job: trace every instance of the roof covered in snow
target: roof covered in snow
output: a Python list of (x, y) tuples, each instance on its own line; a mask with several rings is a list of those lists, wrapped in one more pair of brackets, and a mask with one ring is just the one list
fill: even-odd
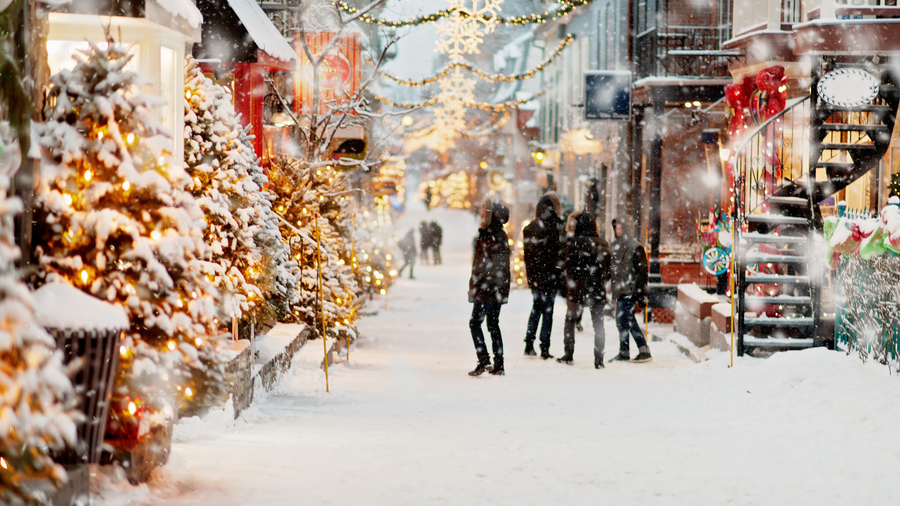
[(62, 283), (48, 283), (33, 293), (36, 310), (36, 320), (38, 324), (46, 328), (96, 330), (119, 329), (126, 329), (129, 325), (129, 321), (126, 311), (118, 306), (101, 300), (85, 293), (70, 285)]
[(184, 18), (192, 28), (197, 28), (203, 23), (203, 17), (200, 11), (190, 0), (153, 0), (162, 8), (174, 16)]
[(258, 47), (273, 57), (286, 62), (296, 60), (297, 56), (295, 52), (257, 3), (252, 0), (228, 0), (229, 5), (238, 17), (253, 40)]

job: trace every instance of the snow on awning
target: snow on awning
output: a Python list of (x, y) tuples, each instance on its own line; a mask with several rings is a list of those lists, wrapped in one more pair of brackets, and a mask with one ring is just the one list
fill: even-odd
[(275, 58), (289, 63), (297, 59), (296, 53), (290, 45), (255, 1), (251, 0), (228, 0), (229, 5), (240, 20), (258, 48)]

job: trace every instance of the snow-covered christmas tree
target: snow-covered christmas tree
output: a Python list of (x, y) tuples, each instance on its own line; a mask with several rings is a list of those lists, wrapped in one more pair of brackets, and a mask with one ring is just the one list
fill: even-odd
[(214, 284), (222, 294), (225, 312), (219, 317), (255, 320), (272, 320), (285, 317), (289, 310), (288, 305), (295, 301), (296, 263), (290, 260), (290, 251), (282, 241), (272, 207), (271, 196), (261, 188), (268, 182), (258, 163), (233, 107), (231, 94), (223, 87), (213, 82), (203, 74), (197, 62), (190, 56), (186, 59), (185, 104), (185, 165), (192, 182), (189, 189), (204, 212), (207, 222), (206, 241), (210, 248), (207, 260)]
[(317, 168), (295, 159), (285, 159), (271, 166), (269, 175), (276, 195), (275, 210), (280, 217), (281, 232), (288, 242), (294, 259), (299, 262), (302, 273), (298, 303), (293, 306), (294, 318), (321, 330), (317, 264), (318, 257), (316, 228), (318, 224), (322, 265), (322, 282), (321, 289), (326, 325), (339, 331), (352, 325), (358, 314), (358, 299), (359, 287), (350, 266), (352, 213), (346, 178), (329, 165)]
[(21, 201), (7, 196), (7, 178), (0, 176), (0, 281), (0, 360), (0, 504), (15, 504), (20, 501), (41, 503), (48, 501), (41, 487), (27, 486), (39, 480), (48, 480), (57, 485), (66, 479), (64, 469), (52, 461), (47, 452), (75, 445), (76, 428), (69, 411), (74, 399), (74, 390), (61, 362), (62, 355), (55, 351), (55, 341), (33, 320), (34, 308), (28, 288), (18, 280), (13, 264), (20, 254), (13, 238), (12, 216), (21, 210)]
[(125, 68), (131, 58), (124, 47), (110, 40), (106, 48), (96, 44), (75, 56), (76, 66), (53, 76), (40, 143), (57, 166), (44, 170), (37, 196), (35, 243), (40, 270), (38, 282), (67, 282), (99, 298), (123, 305), (132, 323), (122, 344), (116, 394), (141, 401), (149, 410), (167, 410), (161, 401), (172, 392), (181, 402), (219, 387), (221, 363), (211, 338), (219, 296), (203, 261), (208, 255), (204, 239), (204, 214), (187, 188), (192, 183), (180, 160), (172, 160), (165, 147), (170, 144), (170, 136), (153, 117), (153, 108), (159, 104), (141, 92), (142, 79)]

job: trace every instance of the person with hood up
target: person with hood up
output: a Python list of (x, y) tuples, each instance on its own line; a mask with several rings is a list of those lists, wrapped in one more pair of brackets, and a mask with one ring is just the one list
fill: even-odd
[(472, 315), (469, 324), (478, 360), (476, 368), (468, 374), (477, 377), (490, 368), (490, 356), (486, 348), (484, 334), (481, 328), (482, 323), (487, 317), (487, 328), (491, 336), (494, 360), (490, 373), (496, 375), (504, 375), (503, 348), (499, 320), (501, 306), (507, 303), (510, 286), (510, 247), (503, 226), (509, 219), (509, 209), (504, 205), (485, 199), (482, 208), (481, 220), (476, 241), (468, 294), (469, 302), (474, 303)]
[(611, 360), (628, 361), (630, 357), (629, 335), (633, 337), (640, 350), (633, 362), (646, 362), (652, 359), (647, 343), (634, 315), (635, 311), (639, 311), (646, 307), (647, 298), (648, 268), (645, 250), (633, 237), (634, 227), (632, 219), (628, 216), (620, 216), (611, 221), (616, 237), (611, 247), (612, 266), (611, 289), (613, 297), (616, 301), (616, 322), (620, 339), (620, 353)]
[(594, 333), (594, 364), (597, 369), (604, 368), (603, 357), (605, 346), (605, 335), (603, 323), (603, 309), (606, 303), (605, 283), (610, 279), (610, 252), (608, 243), (599, 236), (595, 215), (586, 212), (570, 214), (569, 221), (574, 221), (574, 236), (568, 247), (565, 262), (565, 271), (568, 285), (567, 298), (567, 310), (564, 331), (565, 354), (557, 360), (561, 363), (572, 365), (573, 361), (575, 324), (584, 307), (589, 307)]
[(541, 358), (546, 360), (553, 357), (549, 352), (555, 297), (563, 276), (563, 260), (560, 255), (561, 247), (559, 228), (561, 221), (561, 205), (558, 195), (554, 192), (548, 192), (538, 200), (535, 211), (535, 219), (523, 229), (524, 259), (527, 281), (533, 297), (533, 304), (528, 323), (525, 339), (526, 346), (524, 352), (525, 356), (535, 356), (534, 343), (539, 323), (543, 320), (540, 337)]
[(431, 248), (432, 240), (431, 226), (424, 220), (420, 222), (419, 230), (420, 238), (420, 253), (423, 264), (428, 264), (428, 250)]
[(402, 276), (403, 271), (408, 264), (410, 267), (410, 279), (415, 279), (413, 275), (413, 270), (416, 259), (417, 253), (415, 242), (415, 238), (413, 229), (410, 229), (406, 235), (398, 242), (398, 245), (402, 251), (405, 264), (398, 270), (398, 276)]
[(431, 242), (433, 261), (435, 265), (441, 265), (442, 263), (440, 251), (440, 247), (442, 243), (442, 227), (433, 219), (430, 224)]

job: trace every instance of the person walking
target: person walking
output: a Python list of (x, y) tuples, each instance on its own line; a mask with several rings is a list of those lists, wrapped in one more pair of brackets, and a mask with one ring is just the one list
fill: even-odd
[(595, 216), (587, 212), (574, 214), (574, 237), (568, 247), (565, 262), (565, 271), (568, 285), (567, 298), (567, 310), (564, 331), (564, 355), (556, 361), (571, 365), (573, 361), (575, 324), (585, 307), (589, 308), (594, 332), (594, 366), (598, 369), (604, 368), (605, 333), (603, 323), (603, 309), (606, 303), (605, 283), (610, 279), (610, 252), (608, 243), (599, 236)]
[(524, 259), (527, 281), (532, 293), (533, 301), (525, 338), (526, 347), (524, 352), (525, 356), (535, 356), (534, 342), (536, 338), (537, 329), (542, 320), (540, 339), (541, 358), (545, 360), (553, 357), (549, 352), (553, 312), (556, 293), (563, 276), (563, 259), (560, 254), (561, 246), (559, 227), (561, 220), (561, 207), (558, 195), (554, 192), (548, 192), (539, 199), (535, 211), (535, 219), (523, 229), (523, 239)]
[(432, 190), (430, 186), (426, 186), (425, 190), (424, 191), (424, 198), (423, 200), (425, 204), (427, 212), (428, 211), (430, 211), (433, 194)]
[(425, 220), (421, 221), (419, 226), (420, 242), (420, 253), (423, 264), (428, 264), (428, 251), (431, 247), (431, 243), (432, 239), (430, 226)]
[(442, 228), (435, 220), (431, 220), (430, 226), (432, 257), (435, 265), (441, 265), (442, 263), (440, 251), (440, 247), (442, 242)]
[(646, 362), (652, 359), (646, 340), (638, 324), (634, 314), (646, 307), (647, 296), (648, 268), (645, 250), (633, 237), (634, 227), (632, 219), (628, 216), (619, 216), (611, 222), (617, 237), (611, 246), (611, 289), (613, 297), (616, 301), (616, 320), (620, 341), (620, 353), (611, 360), (627, 362), (630, 358), (629, 336), (633, 337), (640, 351), (633, 362)]
[[(503, 347), (499, 319), (501, 307), (508, 302), (510, 283), (510, 250), (507, 235), (502, 227), (509, 220), (509, 209), (504, 205), (485, 199), (483, 204), (478, 237), (476, 241), (468, 294), (469, 303), (474, 303), (472, 315), (469, 324), (478, 360), (476, 368), (468, 374), (476, 377), (488, 370), (493, 375), (504, 375)], [(494, 359), (494, 366), (490, 369), (490, 356), (487, 350), (481, 324), (487, 317), (487, 328), (491, 336)]]
[(403, 271), (408, 264), (410, 267), (410, 279), (415, 279), (413, 275), (413, 270), (417, 254), (415, 241), (414, 230), (410, 229), (408, 232), (398, 243), (404, 258), (404, 265), (398, 270), (398, 276), (402, 276)]

